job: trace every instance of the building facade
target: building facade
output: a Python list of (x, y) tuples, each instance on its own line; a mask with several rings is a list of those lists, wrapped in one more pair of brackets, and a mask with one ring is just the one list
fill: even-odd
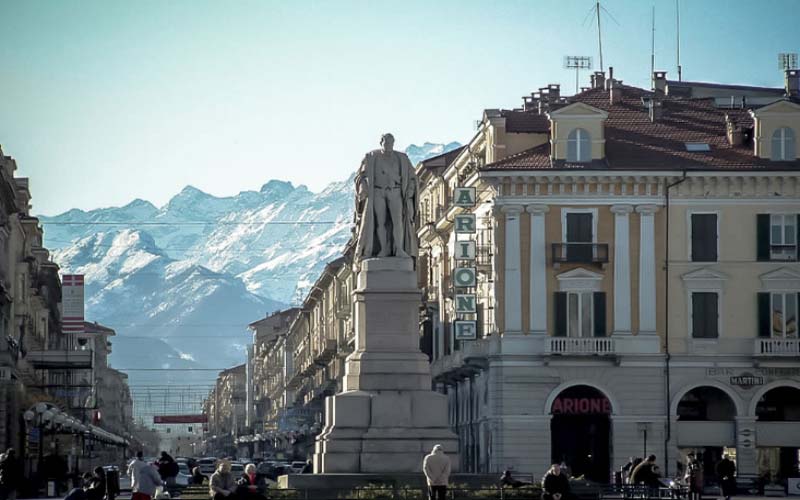
[[(798, 406), (797, 273), (798, 166), (795, 139), (800, 130), (796, 72), (787, 72), (787, 84), (782, 95), (743, 105), (741, 99), (686, 96), (686, 81), (674, 95), (664, 73), (657, 72), (653, 91), (631, 87), (597, 72), (591, 86), (573, 97), (560, 96), (560, 87), (553, 84), (526, 98), (520, 110), (486, 110), (477, 133), (462, 150), (420, 163), (420, 285), (425, 290), (426, 308), (423, 327), (438, 388), (450, 397), (451, 423), (460, 436), (462, 470), (494, 473), (509, 467), (540, 475), (551, 462), (566, 462), (573, 474), (603, 482), (630, 457), (655, 453), (668, 474), (674, 474), (688, 451), (700, 451), (711, 466), (725, 453), (736, 457), (741, 474), (787, 478), (796, 467), (800, 433)], [(738, 87), (727, 92), (749, 92)]]

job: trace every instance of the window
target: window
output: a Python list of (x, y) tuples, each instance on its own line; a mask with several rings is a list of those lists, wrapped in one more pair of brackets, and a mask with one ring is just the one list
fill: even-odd
[(796, 243), (796, 227), (797, 215), (773, 214), (770, 217), (770, 254), (771, 260), (795, 260), (797, 254)]
[(579, 291), (556, 292), (555, 297), (556, 320), (555, 336), (568, 337), (606, 337), (606, 323), (605, 314), (606, 304), (604, 292)]
[(696, 213), (691, 215), (691, 260), (694, 262), (714, 262), (718, 260), (717, 243), (718, 245), (717, 220), (717, 214), (708, 214)]
[(798, 327), (797, 323), (798, 315), (798, 293), (794, 292), (787, 293), (783, 292), (767, 292), (758, 294), (759, 304), (759, 336), (767, 338), (785, 338), (794, 339), (798, 338)]
[(591, 263), (593, 260), (593, 213), (566, 213), (566, 252), (567, 262)]
[(718, 302), (719, 297), (717, 292), (693, 292), (691, 295), (691, 314), (692, 338), (701, 339), (705, 338), (710, 339), (718, 338), (719, 333), (718, 324), (719, 315)]
[(772, 135), (771, 148), (771, 161), (793, 161), (796, 159), (795, 146), (795, 135), (793, 129), (787, 127), (783, 127), (776, 130)]
[(686, 142), (685, 145), (686, 151), (691, 152), (710, 152), (710, 146), (708, 143), (698, 142)]
[(589, 133), (585, 130), (580, 128), (576, 128), (569, 133), (567, 143), (567, 162), (587, 162), (591, 161), (591, 141)]

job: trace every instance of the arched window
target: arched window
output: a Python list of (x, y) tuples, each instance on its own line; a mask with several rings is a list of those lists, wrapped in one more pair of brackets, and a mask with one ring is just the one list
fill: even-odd
[(776, 161), (792, 161), (796, 160), (795, 137), (794, 130), (788, 127), (783, 127), (776, 130), (772, 135), (771, 160)]
[(576, 128), (569, 133), (567, 143), (567, 162), (587, 162), (591, 161), (591, 141), (590, 134), (585, 130), (580, 128)]

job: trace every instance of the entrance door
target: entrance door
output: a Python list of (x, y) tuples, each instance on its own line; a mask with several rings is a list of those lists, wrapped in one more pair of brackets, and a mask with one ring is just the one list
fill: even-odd
[(583, 476), (588, 479), (600, 483), (608, 483), (610, 479), (611, 461), (611, 425), (609, 416), (611, 409), (609, 401), (602, 393), (591, 387), (585, 386), (575, 386), (565, 390), (556, 398), (551, 409), (553, 415), (551, 421), (551, 458), (553, 463), (566, 463), (572, 476)]

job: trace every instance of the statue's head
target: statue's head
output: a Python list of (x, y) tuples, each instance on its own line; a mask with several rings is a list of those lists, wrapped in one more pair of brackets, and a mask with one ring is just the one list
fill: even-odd
[(394, 137), (391, 133), (387, 133), (382, 135), (380, 143), (384, 152), (391, 152), (393, 149), (394, 141)]

